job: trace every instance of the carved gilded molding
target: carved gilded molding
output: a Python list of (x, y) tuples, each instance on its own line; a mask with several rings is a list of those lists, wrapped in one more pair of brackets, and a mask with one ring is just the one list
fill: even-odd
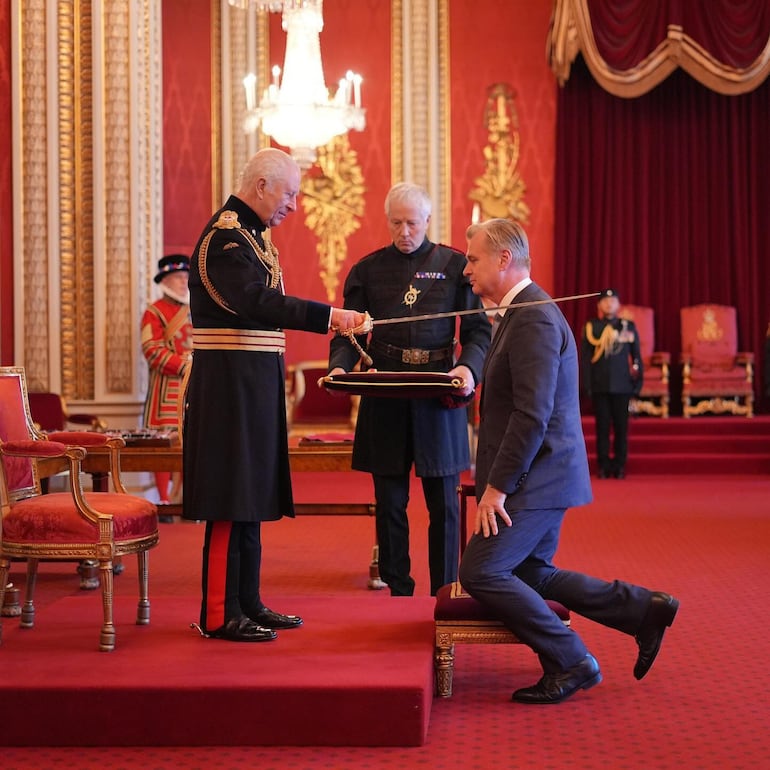
[(431, 222), (431, 234), (436, 240), (448, 241), (451, 233), (451, 153), (449, 81), (449, 0), (392, 0), (391, 70), (393, 79), (391, 94), (391, 174), (393, 183), (406, 180), (423, 185), (429, 192), (433, 201), (433, 216)]
[[(132, 216), (139, 213), (133, 209), (132, 182), (131, 175), (126, 173), (126, 161), (135, 155), (132, 134), (133, 121), (130, 88), (131, 36), (135, 31), (131, 28), (126, 3), (106, 3), (103, 9), (103, 33), (104, 66), (102, 78), (105, 88), (100, 95), (104, 105), (104, 124), (103, 128), (105, 152), (101, 159), (105, 194), (104, 213), (105, 223), (109, 223), (109, 235), (104, 240), (104, 286), (100, 288), (109, 299), (109, 317), (103, 320), (109, 324), (109, 334), (105, 342), (107, 349), (104, 374), (105, 388), (108, 393), (130, 393), (133, 385), (133, 343), (136, 333), (130, 291), (133, 284), (131, 252), (136, 245), (132, 237)], [(144, 179), (144, 168), (139, 171)], [(94, 255), (88, 256), (93, 262)]]
[(593, 33), (587, 0), (555, 0), (548, 45), (548, 54), (551, 67), (561, 86), (569, 79), (571, 66), (578, 53), (582, 53), (594, 78), (608, 92), (620, 97), (632, 98), (646, 93), (663, 81), (675, 68), (680, 67), (709, 89), (725, 95), (736, 95), (752, 91), (770, 75), (770, 38), (758, 58), (747, 68), (735, 68), (720, 62), (684, 32), (681, 26), (672, 24), (668, 26), (666, 39), (635, 67), (622, 71), (610, 67), (598, 51)]
[(392, 79), (391, 88), (391, 184), (402, 180), (404, 164), (403, 149), (403, 97), (403, 0), (392, 0), (391, 7), (391, 75)]
[(492, 218), (508, 218), (525, 224), (529, 221), (530, 210), (524, 199), (526, 187), (518, 168), (520, 153), (520, 138), (517, 113), (514, 105), (515, 93), (508, 84), (495, 84), (488, 89), (485, 111), (485, 123), (488, 133), (488, 141), (483, 151), (485, 169), (483, 174), (475, 179), (475, 186), (468, 197), (475, 202), (473, 220), (477, 221)]
[[(21, 82), (25, 85), (20, 90), (21, 131), (24, 139), (20, 144), (20, 190), (21, 212), (19, 216), (21, 246), (17, 247), (19, 270), (23, 277), (22, 296), (16, 298), (20, 309), (22, 344), (28, 387), (32, 390), (48, 390), (51, 367), (48, 336), (49, 316), (48, 296), (49, 282), (47, 213), (48, 209), (47, 188), (48, 168), (46, 138), (47, 93), (50, 86), (46, 70), (47, 59), (45, 35), (39, 33), (46, 28), (46, 0), (29, 0), (21, 5), (20, 18), (20, 60)], [(67, 77), (66, 69), (61, 76)]]
[(348, 135), (344, 134), (335, 138), (324, 147), (318, 149), (318, 159), (303, 177), (301, 187), (303, 193), (302, 204), (305, 214), (305, 223), (319, 239), (316, 247), (319, 257), (320, 276), (330, 302), (334, 302), (339, 282), (339, 271), (347, 256), (347, 237), (359, 229), (364, 212), (364, 194), (366, 190), (362, 172), (358, 162), (356, 152), (350, 148)]
[(439, 190), (440, 194), (439, 207), (441, 214), (442, 231), (440, 237), (443, 243), (450, 243), (452, 230), (451, 211), (452, 168), (451, 159), (451, 109), (449, 47), (450, 42), (449, 23), (449, 0), (439, 0), (438, 32), (439, 78), (439, 167)]
[[(222, 35), (212, 31), (213, 50), (212, 115), (212, 136), (217, 137), (226, 132), (224, 147), (229, 141), (230, 155), (221, 159), (221, 170), (215, 162), (212, 168), (214, 197), (211, 210), (218, 208), (223, 198), (223, 183), (228, 182), (228, 189), (235, 189), (240, 173), (253, 153), (259, 149), (270, 146), (270, 139), (258, 128), (255, 135), (245, 134), (244, 127), (246, 112), (243, 78), (249, 71), (256, 75), (258, 84), (270, 83), (270, 66), (269, 13), (252, 9), (244, 10), (227, 6), (224, 17), (220, 12), (219, 1), (212, 0), (215, 14), (221, 18), (221, 24), (225, 25), (227, 45), (224, 49)], [(223, 87), (224, 83), (230, 83), (229, 95)], [(226, 78), (218, 77), (219, 73), (226, 74)]]

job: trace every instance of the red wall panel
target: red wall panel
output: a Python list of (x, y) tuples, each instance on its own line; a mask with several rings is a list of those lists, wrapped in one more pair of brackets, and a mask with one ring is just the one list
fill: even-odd
[(556, 82), (546, 60), (546, 45), (552, 4), (546, 0), (450, 0), (451, 135), (452, 139), (452, 239), (455, 246), (465, 248), (465, 230), (471, 219), (472, 203), (468, 197), (476, 178), (484, 172), (483, 149), (487, 142), (484, 113), (488, 87), (496, 83), (508, 83), (516, 94), (514, 103), (518, 115), (520, 139), (519, 169), (526, 188), (524, 199), (531, 212), (529, 223), (524, 225), (528, 235), (533, 263), (532, 278), (549, 291), (553, 285), (553, 249)]
[(163, 135), (164, 253), (191, 253), (203, 227), (212, 213), (211, 92), (211, 0), (196, 0), (193, 13), (190, 0), (162, 0), (163, 39)]

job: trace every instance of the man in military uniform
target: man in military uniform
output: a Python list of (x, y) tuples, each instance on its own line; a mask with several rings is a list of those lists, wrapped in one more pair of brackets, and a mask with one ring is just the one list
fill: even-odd
[[(147, 307), (141, 320), (141, 338), (142, 350), (149, 366), (149, 381), (143, 416), (143, 423), (146, 428), (176, 430), (179, 424), (178, 401), (183, 379), (189, 362), (192, 349), (192, 326), (190, 318), (188, 279), (189, 273), (189, 257), (179, 254), (171, 254), (160, 259), (154, 281), (161, 289), (163, 296)], [(154, 474), (160, 503), (169, 502), (169, 487), (171, 472), (159, 471)]]
[(264, 231), (278, 226), (296, 207), (301, 172), (292, 158), (276, 148), (262, 149), (246, 163), (238, 193), (231, 196), (207, 224), (193, 254), (189, 279), (193, 333), (193, 361), (186, 397), (183, 450), (184, 495), (183, 514), (186, 519), (207, 521), (203, 550), (200, 630), (207, 637), (247, 642), (269, 641), (276, 637), (275, 630), (293, 628), (303, 623), (299, 617), (275, 612), (264, 605), (260, 594), (261, 522), (294, 515), (290, 476), (284, 388), (285, 327), (326, 334), (330, 329), (350, 330), (364, 323), (365, 315), (285, 295), (277, 250)]
[[(584, 392), (591, 398), (594, 408), (596, 431), (596, 446), (599, 478), (615, 477), (621, 479), (625, 476), (630, 398), (641, 391), (643, 373), (638, 332), (632, 321), (618, 318), (620, 299), (615, 289), (605, 289), (600, 294), (597, 305), (598, 316), (587, 321), (583, 332), (581, 358), (581, 378)], [(613, 456), (610, 455), (610, 430), (614, 433)]]
[[(404, 399), (363, 396), (357, 420), (352, 467), (373, 474), (380, 576), (395, 596), (413, 595), (415, 583), (410, 573), (408, 505), (411, 466), (420, 478), (429, 514), (429, 562), (431, 595), (446, 583), (456, 580), (459, 551), (459, 506), (457, 496), (459, 473), (470, 466), (467, 409), (449, 407), (436, 398)], [(344, 307), (369, 312), (375, 320), (482, 308), (463, 272), (465, 261), (463, 253), (447, 246), (432, 243), (426, 235), (432, 207), (427, 191), (415, 184), (396, 184), (386, 196), (385, 211), (393, 243), (362, 258), (351, 270), (344, 285)], [(368, 343), (368, 352), (376, 369), (394, 371), (448, 372), (464, 379), (468, 395), (477, 385), (490, 339), (490, 323), (482, 312), (461, 317), (459, 325), (460, 356), (455, 359), (457, 317), (375, 326)], [(346, 339), (331, 340), (329, 366), (332, 375), (350, 371), (358, 361), (358, 354)], [(366, 346), (366, 337), (357, 337), (359, 343)]]

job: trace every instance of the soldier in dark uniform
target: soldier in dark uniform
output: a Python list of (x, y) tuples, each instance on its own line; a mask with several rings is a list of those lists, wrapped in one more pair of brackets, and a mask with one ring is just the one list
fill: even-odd
[[(617, 292), (612, 289), (605, 289), (600, 295), (598, 302), (598, 317), (588, 320), (583, 332), (581, 358), (581, 376), (584, 393), (591, 398), (594, 408), (596, 428), (596, 444), (600, 478), (624, 478), (627, 455), (629, 404), (631, 397), (639, 393), (642, 385), (643, 373), (638, 332), (633, 321), (617, 318), (620, 302)], [(614, 454), (610, 456), (610, 432), (612, 428), (614, 436), (613, 446)]]
[[(415, 583), (410, 574), (408, 503), (411, 466), (421, 479), (429, 516), (429, 561), (431, 592), (456, 579), (459, 550), (459, 511), (457, 492), (460, 472), (470, 466), (467, 409), (450, 408), (436, 398), (410, 399), (363, 397), (359, 409), (352, 462), (355, 469), (370, 472), (374, 481), (380, 576), (394, 595), (413, 595)], [(386, 197), (385, 210), (393, 242), (361, 259), (350, 271), (344, 286), (344, 307), (369, 312), (374, 320), (481, 308), (480, 300), (473, 295), (468, 279), (462, 275), (465, 262), (463, 252), (431, 242), (426, 236), (432, 206), (425, 189), (405, 182), (392, 188)], [(459, 326), (460, 356), (455, 358), (457, 317), (374, 327), (367, 347), (375, 369), (386, 371), (450, 372), (465, 379), (467, 395), (477, 385), (490, 339), (490, 323), (482, 312), (461, 316)], [(332, 375), (353, 369), (359, 356), (345, 339), (332, 339), (329, 365)]]
[(295, 209), (301, 173), (290, 155), (276, 149), (264, 149), (251, 158), (243, 172), (240, 188), (209, 221), (195, 250), (189, 275), (190, 301), (193, 326), (193, 363), (186, 395), (183, 450), (184, 518), (207, 521), (203, 553), (200, 629), (206, 636), (237, 641), (266, 641), (276, 638), (275, 630), (301, 625), (300, 617), (274, 612), (264, 605), (260, 596), (261, 522), (294, 515), (290, 477), (284, 390), (284, 328), (299, 329), (324, 334), (332, 328), (351, 329), (364, 323), (364, 315), (285, 295), (277, 251), (263, 231), (277, 226)]

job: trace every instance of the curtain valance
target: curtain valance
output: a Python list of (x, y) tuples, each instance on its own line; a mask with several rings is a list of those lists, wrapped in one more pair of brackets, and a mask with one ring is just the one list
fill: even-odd
[(770, 75), (770, 4), (765, 0), (709, 0), (706, 4), (689, 0), (555, 0), (547, 56), (561, 86), (569, 79), (572, 64), (578, 53), (582, 54), (595, 80), (607, 91), (617, 96), (631, 98), (649, 92), (679, 66), (709, 89), (727, 96), (751, 92)]

